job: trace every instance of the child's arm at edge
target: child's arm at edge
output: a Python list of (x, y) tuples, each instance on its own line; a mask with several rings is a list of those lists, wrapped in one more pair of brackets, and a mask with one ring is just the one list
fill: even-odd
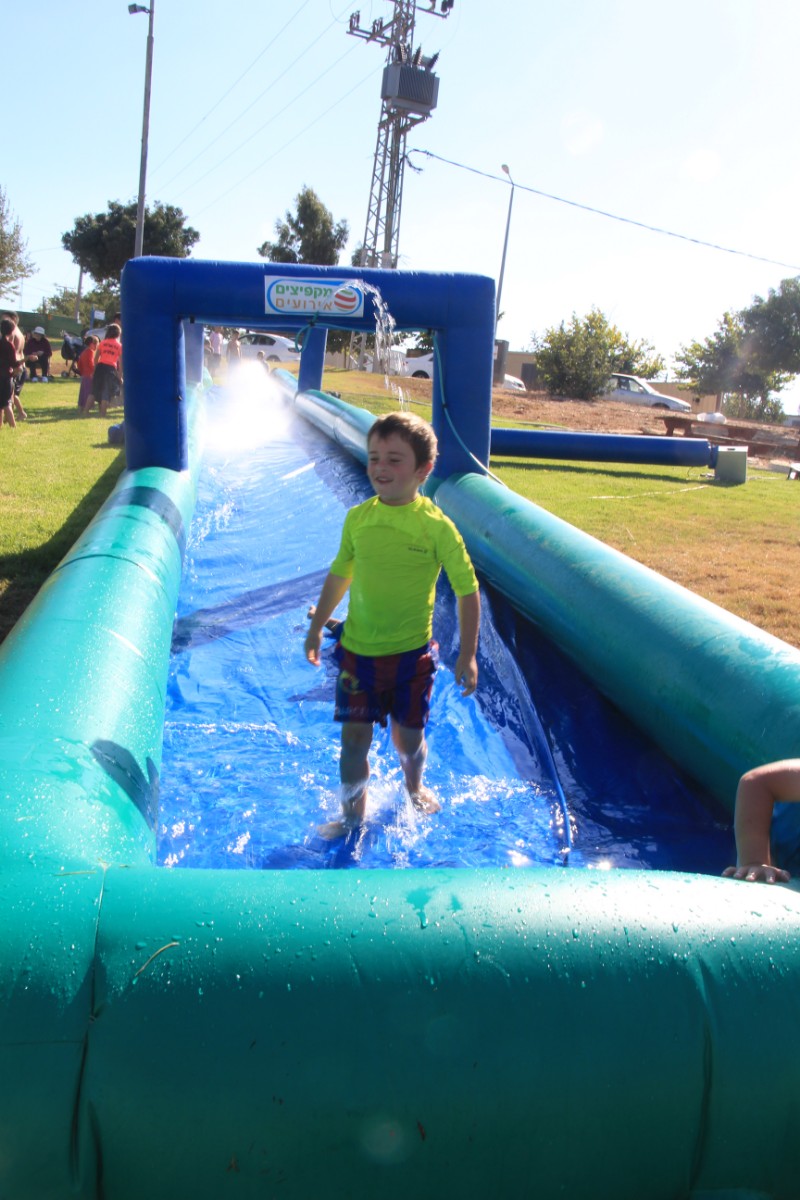
[(476, 658), (480, 620), (480, 593), (478, 591), (458, 598), (458, 612), (460, 648), (455, 668), (456, 683), (461, 686), (462, 697), (470, 696), (476, 690), (478, 681), (478, 668)]
[(800, 759), (789, 759), (760, 766), (744, 774), (739, 782), (736, 796), (734, 825), (737, 853), (737, 865), (722, 872), (727, 877), (748, 881), (769, 883), (786, 882), (791, 878), (789, 872), (771, 864), (770, 833), (774, 803), (778, 801), (800, 801)]
[(324, 582), (305, 640), (304, 649), (307, 660), (315, 666), (319, 666), (323, 632), (326, 622), (345, 595), (350, 585), (350, 579), (329, 573)]

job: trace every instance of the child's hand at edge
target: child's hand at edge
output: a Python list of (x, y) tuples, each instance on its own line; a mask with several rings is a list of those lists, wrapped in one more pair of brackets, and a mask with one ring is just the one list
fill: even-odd
[(477, 687), (478, 679), (478, 668), (476, 659), (474, 655), (459, 655), (455, 667), (455, 677), (457, 685), (461, 688), (461, 697), (466, 697), (474, 693)]
[(722, 873), (724, 877), (751, 882), (760, 882), (770, 884), (788, 882), (791, 878), (790, 873), (783, 869), (768, 864), (754, 863), (728, 867)]
[(322, 632), (318, 631), (309, 630), (306, 636), (304, 644), (304, 652), (307, 660), (313, 665), (317, 667), (321, 666), (321, 658)]

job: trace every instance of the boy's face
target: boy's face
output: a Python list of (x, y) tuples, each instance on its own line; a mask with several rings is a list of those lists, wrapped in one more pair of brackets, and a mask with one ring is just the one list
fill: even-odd
[(377, 495), (383, 503), (397, 506), (411, 503), (416, 497), (418, 490), (432, 469), (432, 463), (427, 463), (417, 467), (413, 448), (396, 433), (384, 439), (375, 437), (368, 440), (368, 477)]

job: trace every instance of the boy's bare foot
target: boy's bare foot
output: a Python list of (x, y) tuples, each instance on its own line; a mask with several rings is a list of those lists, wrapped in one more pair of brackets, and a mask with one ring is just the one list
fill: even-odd
[(332, 841), (345, 836), (350, 833), (359, 828), (361, 822), (355, 820), (351, 821), (339, 818), (340, 819), (323, 824), (317, 827), (317, 833), (323, 840)]
[(441, 806), (432, 791), (425, 787), (421, 787), (417, 793), (410, 794), (410, 798), (413, 806), (418, 811), (429, 814), (435, 813), (441, 810)]

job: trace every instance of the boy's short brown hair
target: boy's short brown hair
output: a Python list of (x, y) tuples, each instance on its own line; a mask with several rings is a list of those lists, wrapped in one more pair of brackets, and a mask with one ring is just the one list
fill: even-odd
[(385, 439), (393, 435), (397, 435), (411, 446), (414, 453), (416, 467), (435, 462), (438, 451), (437, 438), (430, 424), (415, 414), (408, 412), (393, 412), (377, 418), (370, 428), (368, 435), (368, 445), (373, 438)]
[(107, 328), (106, 333), (106, 338), (119, 338), (121, 331), (120, 326), (115, 323), (110, 323)]

